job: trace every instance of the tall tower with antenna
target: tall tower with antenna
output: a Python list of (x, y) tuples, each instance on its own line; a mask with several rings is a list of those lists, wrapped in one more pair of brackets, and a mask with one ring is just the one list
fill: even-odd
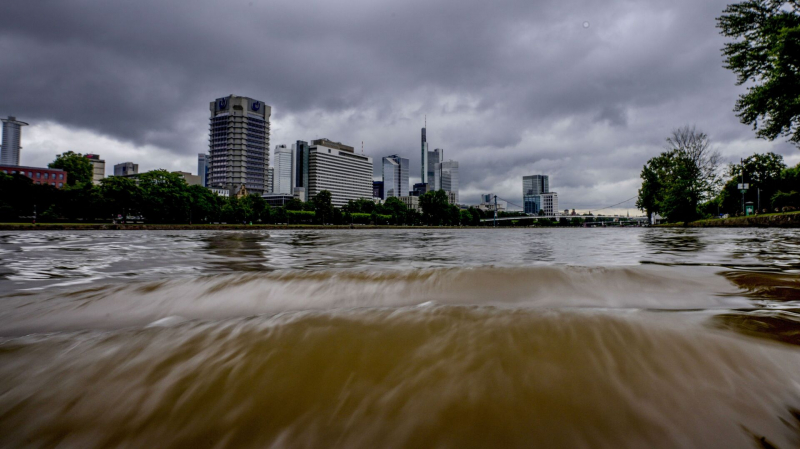
[(0, 148), (0, 164), (16, 166), (20, 166), (21, 134), (21, 127), (29, 124), (16, 120), (14, 116), (10, 116), (6, 119), (2, 119), (3, 125), (2, 145)]
[(429, 169), (428, 162), (428, 145), (426, 135), (427, 120), (425, 114), (425, 124), (421, 131), (421, 183), (429, 183), (433, 180), (428, 180), (428, 173)]

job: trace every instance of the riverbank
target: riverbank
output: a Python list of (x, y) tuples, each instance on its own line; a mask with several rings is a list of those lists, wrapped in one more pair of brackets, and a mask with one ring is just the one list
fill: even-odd
[(476, 229), (476, 227), (408, 226), (373, 225), (315, 225), (257, 224), (250, 225), (240, 224), (122, 224), (100, 223), (0, 223), (0, 231), (17, 230), (268, 230), (291, 229)]
[(800, 211), (795, 212), (756, 215), (741, 217), (734, 217), (723, 219), (714, 219), (700, 220), (688, 223), (671, 223), (658, 225), (664, 227), (769, 227), (792, 228), (800, 228)]

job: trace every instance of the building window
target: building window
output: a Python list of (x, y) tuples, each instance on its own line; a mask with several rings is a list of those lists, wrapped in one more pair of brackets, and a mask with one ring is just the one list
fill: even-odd
[(61, 174), (60, 172), (59, 177), (58, 179), (62, 179), (63, 181), (63, 176), (64, 176), (62, 172)]
[(60, 188), (63, 187), (63, 183), (58, 183), (58, 187)]
[(36, 178), (41, 178), (41, 172), (37, 172), (36, 174)]
[(44, 173), (44, 179), (49, 179), (49, 175), (48, 173)]

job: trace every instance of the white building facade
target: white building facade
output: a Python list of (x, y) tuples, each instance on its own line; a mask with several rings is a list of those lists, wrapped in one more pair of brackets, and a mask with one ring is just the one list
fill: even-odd
[(332, 142), (330, 146), (326, 145), (328, 141), (324, 139), (315, 141), (313, 146), (309, 147), (307, 201), (312, 200), (320, 191), (327, 190), (332, 194), (332, 202), (335, 207), (343, 207), (349, 200), (366, 199), (371, 199), (373, 191), (372, 166), (372, 158), (361, 154), (356, 154), (351, 147)]
[(558, 196), (556, 192), (550, 192), (548, 193), (544, 193), (540, 195), (541, 199), (541, 209), (546, 216), (555, 216), (560, 214), (558, 206)]
[(274, 151), (274, 166), (273, 185), (272, 192), (278, 194), (293, 194), (295, 183), (295, 152), (294, 145), (287, 147), (287, 145), (277, 145)]

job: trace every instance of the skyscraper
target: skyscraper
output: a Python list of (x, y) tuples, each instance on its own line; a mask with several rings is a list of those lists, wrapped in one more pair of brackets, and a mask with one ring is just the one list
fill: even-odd
[(313, 140), (309, 148), (308, 165), (308, 184), (306, 194), (306, 201), (313, 200), (316, 195), (323, 190), (328, 190), (332, 196), (332, 204), (337, 207), (341, 207), (347, 204), (348, 200), (356, 200), (361, 198), (372, 199), (372, 189), (372, 158), (367, 156), (355, 153), (353, 147), (330, 141), (326, 139)]
[(290, 148), (285, 145), (277, 145), (274, 151), (274, 166), (273, 193), (289, 194), (293, 194), (293, 190), (295, 183), (295, 174), (294, 165), (295, 161), (294, 154), (295, 149), (294, 145)]
[(528, 176), (523, 176), (523, 197), (527, 195), (537, 195), (549, 192), (549, 177), (546, 175), (532, 175)]
[(101, 159), (99, 155), (93, 154), (86, 154), (85, 156), (89, 159), (92, 165), (93, 169), (93, 175), (92, 180), (95, 185), (99, 185), (101, 180), (105, 177), (105, 161)]
[(295, 188), (303, 188), (303, 192), (307, 188), (308, 178), (309, 149), (309, 145), (307, 142), (298, 140), (295, 145)]
[(426, 124), (421, 130), (421, 183), (429, 183), (433, 181), (428, 178), (428, 173), (430, 169), (428, 158), (428, 145), (426, 135)]
[(271, 194), (274, 193), (274, 167), (269, 167), (267, 171), (267, 182), (265, 187), (265, 191), (262, 193), (267, 193)]
[(114, 166), (114, 176), (125, 176), (129, 175), (138, 174), (138, 165), (131, 162), (123, 162)]
[(452, 192), (455, 197), (455, 202), (458, 202), (459, 177), (458, 162), (450, 160), (452, 161), (444, 161), (437, 164), (435, 169), (434, 190), (443, 190), (446, 192)]
[(539, 214), (541, 210), (546, 215), (557, 215), (558, 211), (558, 200), (557, 193), (549, 191), (549, 177), (546, 175), (532, 175), (523, 177), (523, 202), (524, 212), (528, 214)]
[(0, 165), (20, 166), (21, 137), (21, 127), (29, 124), (19, 121), (13, 116), (8, 116), (7, 120), (2, 118), (3, 126), (2, 144), (0, 148)]
[(209, 188), (219, 188), (237, 191), (244, 185), (249, 193), (267, 193), (271, 107), (258, 100), (246, 97), (231, 95), (216, 100), (210, 104), (209, 172), (207, 182)]
[(392, 155), (383, 158), (382, 163), (383, 187), (384, 189), (382, 199), (386, 200), (390, 197), (408, 196), (409, 190), (409, 160), (396, 155)]
[(427, 173), (427, 178), (431, 184), (434, 183), (435, 175), (436, 165), (443, 161), (444, 161), (443, 152), (445, 150), (437, 148), (435, 150), (427, 152), (427, 160), (428, 166)]
[(198, 171), (197, 173), (200, 177), (202, 186), (207, 186), (208, 159), (209, 159), (208, 155), (204, 153), (198, 153)]

